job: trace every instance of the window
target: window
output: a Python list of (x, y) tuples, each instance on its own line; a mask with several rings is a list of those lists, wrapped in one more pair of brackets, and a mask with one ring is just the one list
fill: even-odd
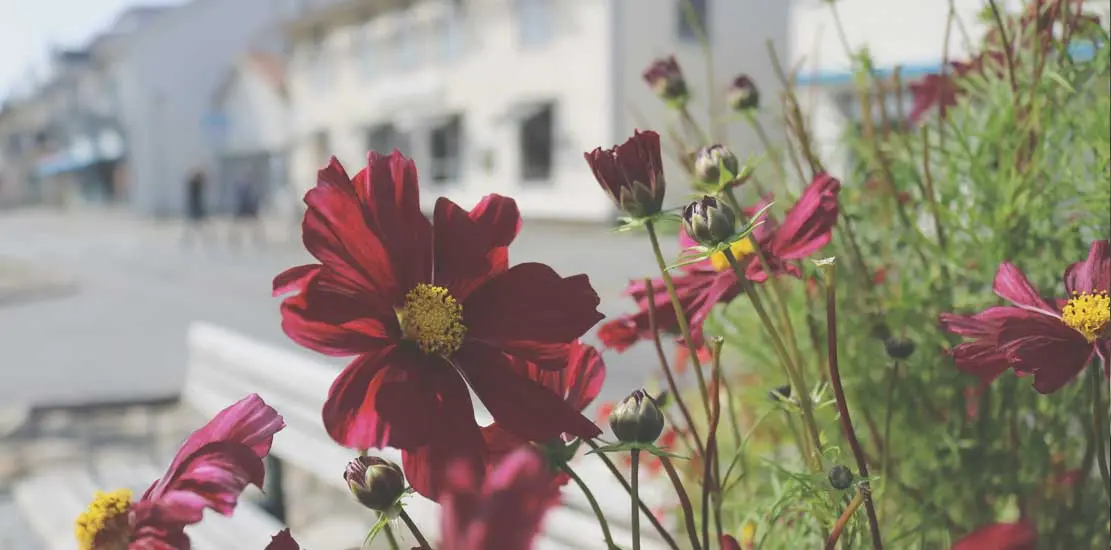
[(680, 40), (689, 41), (694, 41), (699, 40), (699, 30), (708, 34), (707, 21), (707, 4), (710, 0), (676, 0), (677, 12), (677, 29)]
[(385, 123), (371, 127), (367, 133), (367, 148), (384, 155), (389, 154), (395, 149), (405, 152), (409, 151), (409, 136), (391, 123)]
[(549, 103), (538, 106), (521, 119), (520, 125), (521, 167), (521, 177), (526, 182), (548, 182), (552, 176), (554, 161), (555, 135), (554, 122), (554, 105)]
[(552, 39), (554, 32), (554, 17), (552, 0), (516, 0), (516, 11), (518, 19), (519, 42), (522, 46), (533, 47), (544, 45)]
[(431, 129), (429, 142), (431, 157), (430, 171), (432, 182), (442, 184), (459, 180), (462, 172), (462, 115), (452, 115)]

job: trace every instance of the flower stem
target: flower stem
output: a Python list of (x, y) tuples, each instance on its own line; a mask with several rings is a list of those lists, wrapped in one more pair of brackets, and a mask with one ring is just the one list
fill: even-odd
[(698, 433), (691, 414), (679, 389), (662, 346), (658, 325), (655, 303), (655, 292), (651, 280), (647, 278), (643, 280), (645, 284), (649, 322), (649, 328), (661, 367), (665, 375), (671, 395), (681, 412), (698, 451), (699, 455), (705, 454), (705, 449)]
[(886, 519), (886, 505), (888, 502), (887, 481), (890, 475), (890, 464), (891, 428), (893, 408), (893, 399), (894, 389), (898, 375), (900, 364), (898, 360), (895, 360), (889, 376), (886, 398), (886, 407), (884, 424), (883, 441), (881, 449), (881, 475), (883, 476), (881, 488), (881, 509)]
[(682, 337), (690, 353), (690, 359), (694, 367), (700, 393), (707, 417), (710, 417), (710, 409), (707, 386), (701, 363), (698, 357), (698, 349), (692, 337), (688, 321), (662, 253), (654, 223), (650, 220), (645, 224), (659, 269), (676, 315), (676, 321)]
[[(1106, 385), (1098, 364), (1093, 370), (1093, 382), (1095, 386), (1093, 393), (1093, 408), (1094, 424), (1093, 428), (1096, 438), (1096, 458), (1104, 489), (1111, 498), (1111, 475), (1109, 471), (1108, 458), (1106, 454), (1107, 448), (1105, 441), (1107, 430), (1105, 423), (1108, 411), (1102, 400), (1103, 388)], [(1111, 362), (1111, 357), (1104, 359), (1105, 367)]]
[[(720, 420), (721, 354), (724, 339), (714, 338), (712, 345), (713, 356), (711, 374), (712, 386), (711, 417), (707, 437), (706, 452), (703, 457), (703, 476), (701, 501), (702, 539), (704, 547), (709, 547), (709, 515), (711, 507), (710, 500), (713, 496), (713, 507), (716, 512), (720, 510), (720, 480), (716, 469), (717, 463), (715, 459), (717, 454), (717, 432)], [(715, 512), (715, 518), (720, 516)], [(718, 541), (721, 538), (719, 532)]]
[(639, 475), (640, 449), (635, 448), (630, 451), (631, 461), (631, 472), (630, 476), (631, 490), (631, 516), (632, 546), (633, 550), (640, 550), (641, 545), (640, 536), (640, 518)]
[(820, 265), (825, 277), (827, 305), (827, 345), (831, 384), (833, 388), (844, 434), (849, 443), (858, 467), (860, 475), (864, 479), (860, 488), (868, 518), (874, 550), (882, 550), (883, 546), (878, 521), (869, 488), (867, 486), (868, 471), (866, 457), (853, 428), (840, 374), (837, 353), (835, 265), (831, 260)]
[(388, 523), (384, 525), (383, 530), (390, 547), (393, 550), (400, 550), (400, 546), (391, 526)]
[(747, 122), (754, 131), (767, 152), (771, 161), (774, 165), (782, 185), (786, 185), (788, 178), (782, 157), (780, 156), (778, 148), (773, 145), (769, 136), (757, 117), (750, 111), (745, 111), (744, 115)]
[[(659, 521), (643, 502), (640, 502), (640, 511), (648, 518), (662, 538), (666, 541), (671, 548), (675, 550), (679, 550), (678, 544), (667, 530)], [(605, 453), (597, 452), (594, 454), (602, 460), (609, 470), (625, 489), (631, 496), (631, 487), (629, 483)], [(597, 451), (601, 448), (593, 440), (585, 440), (588, 446)]]
[(422, 550), (432, 550), (431, 546), (423, 535), (418, 527), (412, 519), (403, 508), (399, 511), (399, 516), (416, 539), (419, 545)]
[(565, 464), (562, 467), (563, 471), (576, 483), (588, 501), (599, 522), (608, 549), (613, 550), (618, 548), (614, 541), (606, 518), (597, 501), (592, 492), (586, 484), (569, 465)]
[(683, 511), (686, 528), (690, 539), (692, 550), (703, 550), (699, 542), (697, 528), (695, 524), (693, 507), (680, 479), (673, 465), (667, 456), (660, 456), (659, 458), (662, 465), (673, 485), (680, 501), (680, 505)]
[(853, 515), (859, 508), (865, 497), (865, 490), (858, 490), (856, 494), (837, 521), (826, 542), (825, 550), (834, 550), (844, 528)]
[(821, 470), (820, 456), (821, 452), (821, 438), (813, 412), (813, 405), (811, 401), (809, 392), (792, 360), (790, 354), (755, 289), (730, 249), (724, 249), (724, 255), (736, 274), (740, 283), (770, 336), (774, 347), (782, 362), (789, 378), (796, 391), (805, 426), (814, 446), (813, 452), (805, 458), (816, 472)]

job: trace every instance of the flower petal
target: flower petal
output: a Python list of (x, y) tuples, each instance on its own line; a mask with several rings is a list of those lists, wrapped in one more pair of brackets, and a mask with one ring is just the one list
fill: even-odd
[(741, 550), (740, 546), (736, 539), (729, 535), (722, 535), (720, 545), (722, 550)]
[(367, 214), (367, 223), (374, 233), (380, 236), (388, 258), (396, 280), (403, 293), (420, 283), (429, 281), (432, 273), (432, 224), (423, 214), (420, 207), (418, 175), (414, 162), (395, 149), (391, 155), (385, 156), (373, 151), (368, 154), (368, 166), (355, 177), (355, 190)]
[(958, 345), (949, 350), (958, 369), (978, 377), (983, 385), (989, 384), (1011, 367), (1011, 362), (1006, 353), (999, 346), (999, 335), (1003, 321), (1012, 316), (1024, 316), (1027, 311), (1016, 307), (1000, 306), (993, 307), (973, 315), (942, 314), (939, 318), (942, 329), (975, 340)]
[(559, 372), (563, 381), (563, 394), (568, 405), (575, 410), (582, 411), (591, 404), (600, 392), (606, 377), (606, 367), (601, 355), (594, 347), (578, 342), (572, 343), (568, 366), (564, 371), (546, 372), (549, 376)]
[(825, 246), (831, 238), (831, 232), (838, 218), (838, 197), (841, 186), (840, 181), (825, 173), (818, 173), (813, 179), (796, 202), (787, 212), (782, 223), (775, 230), (764, 254), (784, 259), (801, 259), (815, 252)]
[(374, 303), (373, 299), (382, 295), (368, 293), (364, 299), (340, 294), (331, 290), (338, 287), (329, 286), (331, 271), (325, 268), (317, 272), (300, 294), (286, 298), (281, 305), (282, 329), (288, 337), (302, 346), (327, 355), (338, 356), (349, 356), (366, 352), (381, 347), (398, 329), (396, 319), (383, 303)]
[[(437, 426), (448, 415), (463, 415), (470, 412), (468, 399), (468, 410), (442, 410), (446, 403), (458, 403), (457, 397), (443, 393), (449, 389), (466, 388), (462, 384), (451, 386), (445, 383), (445, 376), (459, 377), (443, 359), (423, 355), (406, 347), (391, 345), (354, 360), (337, 378), (330, 389), (322, 413), (325, 427), (334, 440), (345, 447), (360, 449), (391, 447), (408, 450), (430, 444), (439, 432)], [(473, 422), (473, 412), (469, 418)]]
[(952, 546), (951, 550), (1035, 550), (1038, 534), (1033, 524), (1026, 520), (1021, 520), (1015, 523), (995, 523), (979, 527), (971, 533), (958, 541)]
[(168, 526), (139, 523), (136, 527), (130, 542), (127, 546), (128, 550), (191, 550), (191, 543), (182, 526)]
[(1100, 240), (1091, 242), (1088, 257), (1084, 260), (1071, 265), (1066, 269), (1064, 280), (1066, 291), (1070, 296), (1074, 293), (1111, 291), (1111, 247), (1108, 240)]
[(626, 316), (607, 322), (601, 326), (597, 332), (597, 336), (601, 341), (603, 346), (621, 353), (630, 347), (638, 341), (643, 331), (638, 326), (635, 320), (630, 316)]
[(1055, 309), (1045, 301), (1019, 268), (1010, 262), (1003, 262), (999, 267), (993, 282), (993, 290), (999, 296), (1013, 303), (1020, 308), (1042, 312), (1052, 316)]
[(288, 528), (280, 530), (277, 534), (273, 536), (271, 541), (264, 550), (300, 550), (300, 546), (293, 538)]
[(1081, 334), (1063, 324), (1059, 319), (1031, 311), (1023, 311), (1021, 315), (1012, 316), (1002, 322), (999, 338), (1001, 350), (1006, 354), (1016, 371), (1034, 374), (1034, 389), (1043, 394), (1055, 392), (1074, 378), (1085, 368), (1095, 349)]
[(275, 277), (273, 281), (273, 296), (276, 297), (296, 291), (302, 290), (321, 268), (321, 264), (308, 264), (290, 268)]
[(450, 200), (441, 197), (436, 204), (434, 218), (435, 266), (434, 283), (446, 287), (457, 300), (464, 301), (470, 293), (491, 278), (508, 270), (508, 245), (515, 237), (520, 224), (520, 218), (514, 200), (491, 194), (481, 202), (474, 212), (468, 213)]
[(431, 434), (426, 445), (403, 451), (402, 462), (408, 482), (417, 492), (430, 499), (438, 500), (445, 483), (444, 476), (452, 462), (462, 460), (479, 469), (483, 468), (487, 458), (487, 452), (482, 435), (475, 420), (471, 399), (465, 383), (453, 369), (437, 369), (430, 384), (436, 386), (435, 395), (443, 398), (424, 404), (431, 408), (426, 412), (434, 421)]
[(328, 166), (319, 171), (317, 186), (307, 192), (304, 200), (308, 207), (302, 225), (302, 238), (306, 249), (323, 264), (336, 271), (349, 285), (396, 294), (397, 283), (386, 255), (382, 235), (368, 227), (367, 214), (351, 181), (340, 163), (333, 157)]
[(497, 422), (510, 432), (528, 441), (545, 441), (559, 437), (564, 433), (583, 438), (592, 438), (600, 435), (601, 430), (564, 401), (563, 396), (554, 393), (539, 383), (520, 374), (506, 355), (493, 348), (477, 343), (469, 343), (456, 353), (454, 359), (457, 367), (464, 372), (466, 378), (475, 392)]
[(232, 515), (239, 496), (249, 483), (262, 487), (265, 471), (262, 459), (248, 445), (230, 441), (215, 441), (201, 447), (185, 458), (164, 482), (161, 491), (144, 498), (155, 509), (158, 521), (172, 525), (190, 525), (201, 521), (204, 508), (210, 508), (224, 515)]
[(492, 279), (472, 293), (464, 304), (464, 323), (468, 330), (468, 339), (475, 339), (498, 346), (507, 353), (532, 361), (564, 360), (566, 356), (566, 344), (578, 338), (604, 317), (597, 309), (600, 300), (585, 274), (562, 278), (548, 266), (540, 263), (524, 263), (512, 267), (505, 273)]
[(274, 435), (285, 427), (284, 419), (256, 394), (251, 394), (216, 414), (210, 421), (190, 435), (176, 454), (163, 477), (153, 483), (144, 494), (141, 500), (159, 500), (191, 459), (203, 448), (211, 443), (225, 442), (243, 445), (260, 459), (268, 454)]
[(493, 467), (514, 451), (523, 446), (528, 445), (527, 441), (511, 433), (498, 423), (495, 423), (481, 428), (481, 433), (486, 446), (488, 463), (489, 467)]

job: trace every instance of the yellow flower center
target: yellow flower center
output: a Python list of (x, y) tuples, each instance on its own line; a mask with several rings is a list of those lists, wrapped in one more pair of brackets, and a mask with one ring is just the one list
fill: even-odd
[(1093, 342), (1098, 338), (1103, 335), (1111, 323), (1111, 298), (1106, 291), (1096, 292), (1075, 293), (1062, 309), (1061, 320), (1068, 326), (1081, 333), (1089, 342)]
[[(744, 257), (754, 253), (755, 249), (751, 240), (746, 237), (731, 244), (730, 249), (735, 259), (739, 260)], [(723, 251), (713, 253), (710, 257), (711, 264), (714, 270), (718, 271), (722, 271), (731, 267), (727, 258)]]
[(127, 547), (129, 534), (128, 530), (127, 517), (130, 508), (132, 492), (128, 490), (122, 489), (105, 493), (98, 491), (87, 509), (78, 516), (75, 523), (75, 532), (79, 550), (123, 549)]
[(405, 339), (416, 343), (424, 353), (448, 356), (457, 351), (462, 344), (467, 329), (462, 322), (462, 305), (457, 302), (444, 287), (421, 283), (407, 293), (404, 305), (397, 314)]
[(757, 531), (757, 525), (754, 521), (750, 520), (743, 525), (740, 535), (740, 541), (739, 541), (743, 548), (751, 548), (755, 543), (755, 539)]

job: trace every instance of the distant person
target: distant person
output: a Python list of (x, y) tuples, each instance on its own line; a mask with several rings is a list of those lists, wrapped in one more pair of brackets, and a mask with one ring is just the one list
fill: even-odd
[(265, 243), (265, 231), (260, 219), (260, 213), (262, 197), (259, 179), (252, 173), (238, 181), (235, 188), (235, 210), (232, 231), (229, 238), (230, 244), (237, 245), (245, 233), (250, 233), (257, 244), (261, 245)]
[(196, 169), (191, 174), (186, 184), (186, 223), (183, 238), (185, 244), (189, 244), (195, 234), (203, 242), (205, 238), (205, 231), (204, 227), (207, 220), (206, 196), (207, 180), (206, 176), (202, 170)]

